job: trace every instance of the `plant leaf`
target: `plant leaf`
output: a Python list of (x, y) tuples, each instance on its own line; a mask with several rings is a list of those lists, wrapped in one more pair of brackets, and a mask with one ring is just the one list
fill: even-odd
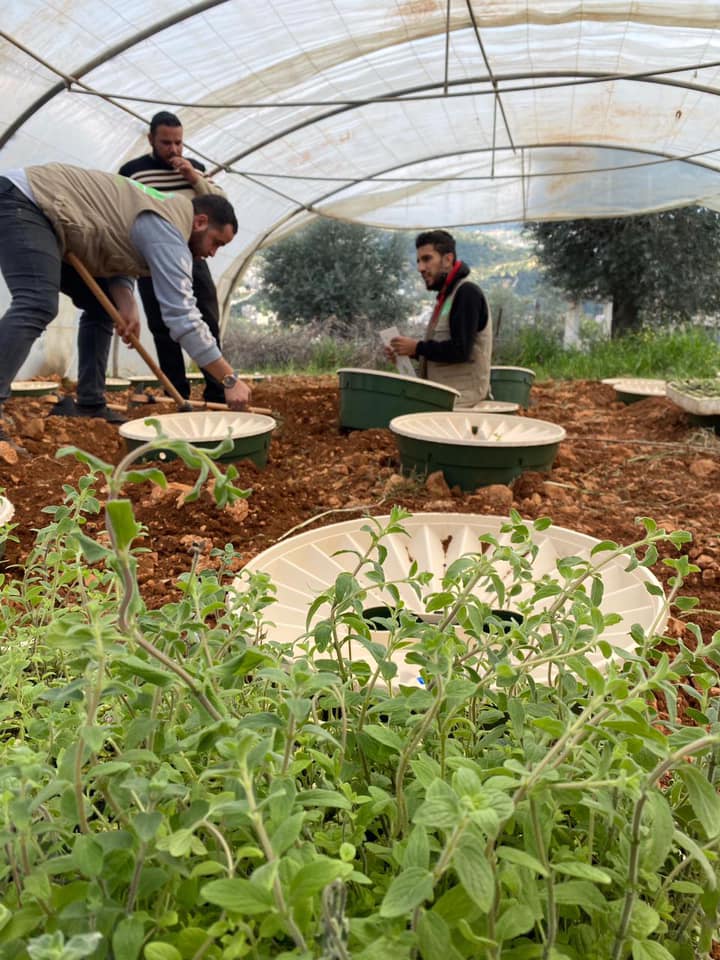
[(102, 871), (104, 855), (102, 846), (90, 836), (81, 834), (76, 837), (73, 848), (72, 857), (77, 868), (87, 877), (95, 877), (100, 875)]
[(424, 824), (430, 827), (442, 829), (450, 829), (454, 827), (460, 818), (460, 809), (459, 798), (449, 785), (442, 780), (436, 779), (430, 785), (426, 793), (426, 798), (415, 813), (413, 819), (416, 824)]
[(349, 800), (342, 794), (337, 791), (325, 789), (315, 789), (298, 792), (297, 799), (304, 807), (326, 807), (330, 808), (334, 807), (339, 809), (350, 810), (352, 806)]
[(632, 940), (632, 956), (633, 960), (674, 960), (673, 955), (657, 941), (643, 940)]
[(132, 502), (128, 499), (118, 499), (109, 501), (106, 505), (107, 520), (112, 527), (118, 551), (122, 551), (128, 549), (141, 529), (134, 516)]
[(378, 742), (398, 753), (402, 751), (404, 743), (400, 736), (392, 730), (386, 727), (379, 725), (372, 724), (364, 726), (363, 731)]
[(497, 856), (501, 859), (527, 868), (543, 877), (549, 877), (549, 872), (539, 860), (530, 854), (523, 850), (516, 848), (504, 846), (497, 847)]
[(466, 831), (461, 837), (457, 848), (453, 856), (452, 864), (464, 888), (473, 901), (485, 912), (489, 911), (492, 905), (495, 893), (495, 882), (492, 869), (486, 857), (483, 843), (478, 837)]
[(229, 911), (238, 913), (251, 915), (269, 912), (274, 910), (272, 896), (270, 892), (244, 878), (230, 878), (212, 881), (201, 888), (200, 892), (202, 897), (209, 902)]
[(113, 960), (137, 960), (143, 945), (144, 933), (144, 922), (137, 914), (121, 919), (113, 932), (112, 941)]
[(461, 955), (452, 944), (450, 929), (442, 917), (431, 911), (424, 911), (420, 917), (417, 928), (418, 943), (423, 960), (462, 960)]
[(168, 943), (160, 941), (149, 942), (145, 947), (144, 952), (145, 960), (182, 960), (182, 956), (176, 947)]
[(293, 879), (290, 885), (290, 899), (295, 900), (312, 896), (337, 879), (343, 879), (349, 877), (353, 870), (352, 864), (325, 857), (319, 857), (303, 865)]
[(708, 838), (715, 838), (720, 832), (720, 796), (699, 768), (690, 764), (682, 764), (676, 771), (687, 789), (690, 803)]
[(379, 912), (381, 916), (387, 918), (398, 917), (409, 913), (422, 902), (431, 898), (433, 893), (433, 878), (430, 872), (419, 867), (411, 867), (401, 873), (393, 879), (382, 901)]
[(606, 871), (587, 863), (580, 861), (561, 861), (551, 864), (553, 871), (580, 879), (587, 880), (593, 883), (608, 884), (612, 883), (612, 877)]
[(514, 903), (502, 913), (497, 922), (495, 934), (498, 941), (511, 940), (527, 932), (534, 926), (535, 920), (534, 912), (525, 904)]

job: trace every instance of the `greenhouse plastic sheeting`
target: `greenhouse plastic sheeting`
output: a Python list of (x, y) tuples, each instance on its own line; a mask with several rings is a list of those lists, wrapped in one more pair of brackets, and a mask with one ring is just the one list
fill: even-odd
[(55, 160), (109, 170), (147, 149), (147, 121), (158, 109), (173, 109), (183, 122), (188, 153), (204, 160), (237, 208), (240, 235), (212, 264), (224, 300), (254, 250), (319, 215), (390, 227), (416, 228), (537, 219), (619, 215), (697, 203), (720, 209), (718, 102), (720, 56), (719, 3), (693, 0), (614, 2), (610, 0), (301, 0), (208, 0), (191, 5), (171, 0), (5, 0), (0, 33), (0, 169)]

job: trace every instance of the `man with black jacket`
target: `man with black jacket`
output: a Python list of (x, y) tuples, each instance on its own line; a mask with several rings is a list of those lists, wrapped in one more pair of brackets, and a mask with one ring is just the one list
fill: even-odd
[[(190, 198), (199, 193), (216, 193), (222, 195), (220, 188), (204, 176), (205, 166), (198, 161), (183, 155), (183, 128), (177, 116), (166, 110), (152, 116), (148, 138), (151, 148), (150, 153), (126, 162), (119, 169), (120, 174), (164, 193), (182, 193)], [(181, 347), (172, 339), (162, 317), (159, 303), (150, 277), (139, 278), (138, 286), (149, 328), (153, 336), (160, 367), (183, 397), (190, 397), (190, 385), (186, 376), (184, 356)], [(220, 348), (219, 311), (216, 289), (209, 269), (204, 260), (196, 259), (193, 265), (193, 292), (202, 317)], [(224, 390), (209, 375), (205, 375), (204, 400), (211, 402), (224, 402)]]
[(392, 360), (397, 356), (406, 356), (420, 360), (420, 376), (453, 388), (461, 392), (455, 408), (467, 408), (487, 398), (489, 391), (492, 348), (492, 328), (489, 305), (483, 291), (468, 279), (469, 267), (457, 258), (454, 238), (446, 230), (431, 230), (419, 234), (415, 241), (417, 266), (428, 290), (437, 291), (437, 300), (423, 340), (400, 336), (392, 338), (385, 354)]

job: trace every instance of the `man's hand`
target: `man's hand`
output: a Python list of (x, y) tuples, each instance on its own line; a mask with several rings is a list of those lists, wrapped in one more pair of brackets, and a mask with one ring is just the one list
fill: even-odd
[(201, 175), (193, 166), (189, 160), (181, 156), (175, 156), (170, 158), (169, 163), (173, 168), (177, 172), (189, 183), (193, 185), (200, 179)]
[(134, 300), (130, 311), (120, 311), (120, 318), (123, 322), (123, 326), (118, 325), (118, 333), (126, 345), (130, 346), (139, 338), (141, 330), (141, 324), (138, 310)]
[(225, 389), (225, 400), (229, 408), (233, 410), (242, 411), (248, 406), (251, 395), (251, 389), (241, 380), (239, 380), (233, 387)]
[(396, 355), (399, 356), (415, 357), (417, 347), (419, 340), (407, 337), (399, 336), (391, 339), (389, 348), (393, 354), (390, 358), (394, 360)]
[(119, 317), (116, 326), (119, 335), (128, 346), (132, 346), (132, 339), (140, 337), (141, 326), (138, 308), (134, 295), (134, 291), (123, 285), (110, 283), (110, 293), (119, 313)]

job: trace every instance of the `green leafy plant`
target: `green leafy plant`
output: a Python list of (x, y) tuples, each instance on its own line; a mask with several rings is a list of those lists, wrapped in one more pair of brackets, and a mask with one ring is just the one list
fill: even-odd
[[(367, 519), (368, 548), (312, 603), (306, 633), (287, 645), (272, 639), (274, 586), (260, 573), (231, 581), (232, 545), (216, 553), (219, 571), (190, 571), (179, 580), (180, 599), (155, 610), (145, 606), (134, 575), (140, 534), (126, 485), (166, 480), (156, 467), (136, 467), (138, 457), (167, 441), (155, 440), (113, 468), (75, 450), (92, 472), (51, 516), (22, 579), (1, 583), (4, 630), (0, 650), (0, 840), (6, 855), (0, 870), (0, 954), (13, 960), (264, 958), (384, 959), (388, 957), (579, 960), (688, 960), (708, 956), (718, 917), (720, 822), (718, 791), (718, 635), (706, 640), (694, 626), (692, 644), (633, 631), (634, 651), (613, 650), (603, 634), (618, 617), (601, 611), (603, 566), (615, 558), (646, 567), (690, 538), (645, 520), (636, 544), (601, 543), (589, 561), (563, 557), (553, 574), (533, 580), (534, 537), (550, 522), (507, 518), (508, 543), (483, 535), (476, 551), (453, 562), (436, 590), (429, 574), (412, 564), (401, 582), (387, 579), (385, 538), (402, 532), (407, 513), (395, 508), (387, 523)], [(204, 454), (177, 442), (173, 450), (200, 473), (193, 495), (211, 474), (219, 506), (245, 494)], [(670, 603), (689, 611), (694, 601), (680, 595), (683, 579), (696, 569), (681, 552), (662, 561), (672, 569)], [(107, 485), (108, 545), (84, 534), (84, 518), (100, 509), (97, 480)], [(367, 581), (396, 599), (379, 623), (366, 615)], [(422, 683), (398, 684), (398, 662), (412, 662)], [(428, 616), (420, 619), (400, 601), (402, 582)], [(508, 625), (493, 612), (513, 601), (519, 617)], [(364, 648), (363, 660), (348, 657), (351, 642)], [(598, 649), (606, 657), (602, 672), (589, 658)]]

